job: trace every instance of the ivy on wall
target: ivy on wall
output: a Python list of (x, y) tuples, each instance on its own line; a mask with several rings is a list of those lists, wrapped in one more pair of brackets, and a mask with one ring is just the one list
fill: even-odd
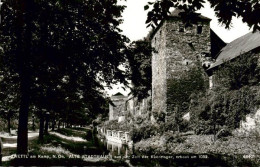
[(190, 104), (194, 111), (191, 114), (192, 120), (191, 124), (192, 124), (196, 133), (201, 134), (216, 134), (216, 132), (224, 128), (231, 130), (239, 127), (241, 120), (244, 120), (246, 115), (250, 113), (254, 114), (259, 107), (260, 103), (260, 86), (259, 82), (260, 80), (259, 55), (251, 53), (247, 53), (232, 61), (224, 63), (224, 65), (215, 72), (215, 77), (216, 81), (213, 90), (208, 90), (205, 95), (199, 94), (195, 95), (194, 101)]
[(167, 102), (168, 109), (166, 110), (169, 112), (174, 112), (174, 109), (175, 111), (177, 106), (178, 113), (182, 114), (189, 111), (189, 106), (191, 99), (192, 101), (191, 95), (201, 93), (205, 93), (207, 88), (208, 88), (208, 82), (205, 76), (205, 73), (202, 68), (194, 67), (187, 71), (183, 71), (179, 76), (179, 78), (176, 78), (168, 80), (167, 87), (168, 91)]

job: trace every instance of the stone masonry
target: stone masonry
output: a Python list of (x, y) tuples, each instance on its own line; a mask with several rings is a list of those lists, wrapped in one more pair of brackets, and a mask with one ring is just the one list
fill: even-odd
[(119, 118), (120, 114), (125, 111), (125, 101), (127, 100), (127, 96), (122, 95), (121, 93), (118, 93), (116, 94), (111, 97), (111, 100), (113, 104), (114, 105), (110, 104), (109, 105), (109, 120), (117, 120)]
[(181, 72), (188, 70), (192, 67), (197, 65), (201, 65), (199, 62), (203, 54), (204, 55), (210, 56), (210, 19), (201, 16), (198, 24), (191, 27), (185, 27), (179, 15), (180, 11), (176, 10), (173, 14), (163, 21), (157, 28), (152, 35), (151, 38), (152, 47), (154, 47), (155, 51), (152, 56), (152, 112), (168, 112), (171, 107), (167, 106), (167, 84), (170, 79), (177, 78)]

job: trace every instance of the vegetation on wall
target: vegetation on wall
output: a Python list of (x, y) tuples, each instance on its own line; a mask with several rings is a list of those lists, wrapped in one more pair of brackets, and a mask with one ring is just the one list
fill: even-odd
[(193, 109), (192, 116), (192, 123), (195, 130), (197, 134), (215, 134), (222, 129), (227, 129), (231, 130), (239, 127), (241, 120), (245, 119), (245, 116), (250, 113), (254, 114), (259, 107), (260, 101), (259, 102), (260, 94), (259, 75), (260, 73), (258, 63), (258, 59), (257, 55), (248, 53), (249, 54), (242, 55), (234, 61), (225, 63), (224, 66), (215, 73), (215, 78), (217, 81), (214, 86), (213, 90), (208, 90), (206, 95), (198, 94), (195, 97), (193, 103), (190, 104)]
[(167, 114), (169, 117), (173, 117), (170, 115), (174, 115), (173, 119), (176, 125), (181, 124), (182, 120), (181, 118), (183, 114), (189, 111), (190, 111), (190, 102), (194, 100), (192, 99), (194, 94), (202, 93), (203, 94), (205, 93), (208, 86), (208, 83), (206, 79), (205, 81), (205, 75), (204, 71), (200, 68), (196, 67), (192, 67), (189, 71), (185, 71), (180, 74), (179, 78), (175, 78), (168, 81), (168, 83), (167, 87), (169, 96), (167, 98), (168, 109), (167, 110)]
[(259, 55), (251, 52), (250, 52), (240, 56), (236, 59), (232, 61), (224, 62), (224, 66), (220, 67), (222, 68), (216, 72), (216, 77), (214, 78), (218, 81), (215, 83), (217, 88), (219, 87), (229, 89), (227, 90), (232, 90), (239, 89), (246, 85), (250, 86), (259, 84), (260, 80), (260, 74), (259, 59)]

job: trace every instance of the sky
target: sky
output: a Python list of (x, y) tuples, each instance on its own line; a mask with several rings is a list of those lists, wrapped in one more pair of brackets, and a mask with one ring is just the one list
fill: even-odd
[[(144, 6), (149, 2), (155, 1), (153, 0), (122, 0), (119, 3), (127, 6), (122, 15), (123, 17), (124, 22), (120, 26), (123, 32), (122, 33), (128, 37), (131, 41), (133, 41), (141, 39), (146, 36), (150, 29), (146, 28), (146, 24), (145, 23), (147, 15), (147, 11), (144, 11)], [(250, 31), (251, 31), (247, 25), (243, 23), (241, 18), (233, 18), (232, 22), (232, 26), (230, 30), (225, 29), (225, 27), (220, 25), (218, 22), (216, 17), (215, 17), (213, 9), (211, 9), (209, 3), (204, 4), (204, 8), (199, 11), (202, 15), (212, 19), (210, 26), (213, 31), (225, 42), (228, 43), (244, 35)], [(120, 85), (114, 85), (112, 90), (107, 91), (110, 96), (115, 93), (120, 92), (126, 96), (128, 92), (129, 94), (129, 90), (125, 91), (121, 88), (123, 86), (119, 84)]]

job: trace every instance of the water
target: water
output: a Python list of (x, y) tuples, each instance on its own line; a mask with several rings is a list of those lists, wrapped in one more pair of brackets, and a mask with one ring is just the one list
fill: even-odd
[(109, 156), (110, 154), (113, 157), (118, 156), (127, 157), (125, 158), (129, 157), (131, 152), (128, 146), (124, 144), (115, 143), (115, 142), (108, 141), (105, 139), (100, 139), (100, 140), (109, 152)]

